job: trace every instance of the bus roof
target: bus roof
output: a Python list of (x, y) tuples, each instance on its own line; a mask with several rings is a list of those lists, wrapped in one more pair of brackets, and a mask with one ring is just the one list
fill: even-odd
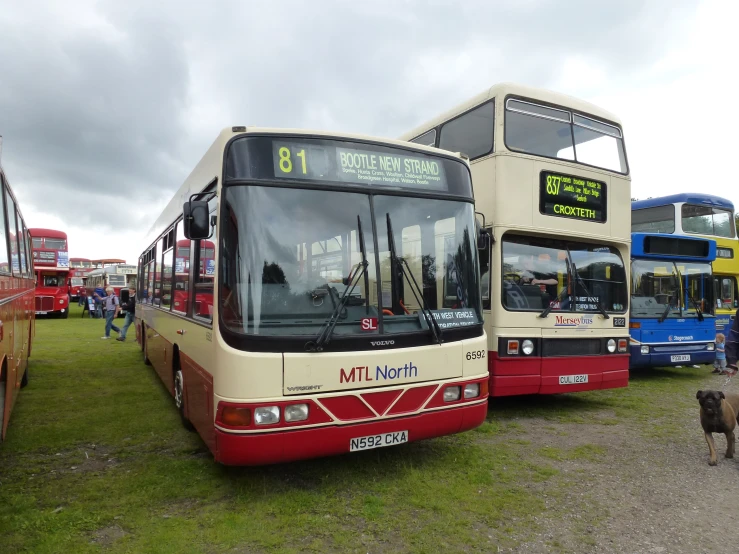
[(642, 209), (662, 206), (675, 203), (680, 203), (701, 204), (728, 209), (733, 211), (734, 207), (732, 202), (727, 199), (712, 195), (697, 193), (683, 193), (635, 201), (631, 203), (632, 211)]
[(69, 260), (71, 262), (83, 262), (88, 261), (86, 262), (91, 262), (91, 260), (86, 258), (70, 257)]
[(39, 228), (29, 228), (28, 230), (30, 234), (33, 238), (50, 238), (67, 239), (67, 235), (65, 232), (61, 231)]
[(716, 240), (679, 235), (671, 235), (660, 233), (632, 233), (631, 258), (670, 260), (686, 262), (713, 262), (716, 258)]
[(125, 264), (127, 260), (121, 259), (101, 259), (97, 260), (90, 260), (92, 264), (110, 265), (117, 264)]
[(106, 273), (111, 274), (135, 274), (138, 266), (127, 264), (112, 264), (114, 265), (109, 265), (103, 268), (97, 268), (87, 273), (87, 277), (104, 274)]
[(425, 132), (493, 98), (504, 98), (509, 95), (517, 96), (561, 107), (565, 107), (621, 126), (619, 118), (610, 112), (586, 101), (567, 95), (544, 89), (526, 86), (514, 83), (500, 83), (493, 86), (438, 116), (401, 135), (401, 140), (410, 140), (419, 136)]
[(342, 140), (351, 140), (377, 142), (406, 149), (411, 149), (434, 155), (445, 155), (460, 159), (463, 158), (458, 154), (435, 148), (417, 144), (411, 144), (401, 140), (368, 136), (357, 134), (333, 132), (288, 128), (281, 129), (277, 128), (235, 126), (224, 128), (183, 183), (147, 233), (141, 249), (147, 247), (170, 225), (181, 215), (184, 203), (188, 201), (192, 194), (199, 193), (209, 184), (219, 179), (223, 160), (223, 152), (227, 144), (233, 137), (254, 134), (263, 134), (285, 135), (332, 138)]

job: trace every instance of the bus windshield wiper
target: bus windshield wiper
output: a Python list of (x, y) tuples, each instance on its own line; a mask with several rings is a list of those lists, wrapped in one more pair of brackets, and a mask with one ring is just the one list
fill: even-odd
[(539, 315), (538, 318), (546, 318), (555, 306), (557, 304), (562, 301), (565, 292), (569, 292), (570, 268), (570, 264), (569, 260), (566, 260), (567, 268), (567, 282), (553, 302), (550, 302), (549, 306), (542, 311)]
[[(583, 279), (582, 279), (577, 270), (576, 266), (573, 261), (572, 266), (572, 270), (573, 274), (588, 296), (588, 300), (595, 300), (597, 308), (604, 318), (605, 319), (610, 319), (610, 317), (603, 306), (599, 298), (595, 298), (589, 290)], [(578, 293), (575, 293), (576, 298)], [(568, 253), (569, 255), (569, 248)]]
[(668, 299), (668, 302), (663, 313), (662, 314), (658, 319), (658, 323), (663, 323), (666, 319), (671, 311), (671, 307)]
[(438, 344), (442, 344), (442, 331), (434, 314), (428, 307), (422, 289), (418, 284), (406, 260), (397, 255), (394, 239), (394, 235), (391, 221), (390, 214), (386, 212), (387, 229), (390, 254), (391, 260), (399, 267), (401, 272), (409, 284), (412, 292), (416, 300), (421, 308), (421, 312), (435, 340)]
[[(362, 251), (363, 260), (354, 266), (350, 275), (349, 281), (333, 311), (329, 317), (324, 323), (315, 341), (310, 341), (305, 344), (305, 351), (311, 352), (322, 351), (324, 346), (330, 341), (333, 332), (342, 312), (347, 304), (351, 294), (359, 283), (361, 277), (365, 275), (365, 290), (367, 294), (367, 303), (368, 301), (368, 282), (366, 274), (368, 265), (364, 248), (364, 241), (360, 239), (360, 247)], [(360, 236), (361, 238), (361, 222), (360, 224)]]
[(359, 246), (362, 259), (362, 263), (365, 269), (363, 273), (364, 277), (365, 300), (366, 308), (366, 312), (369, 316), (369, 286), (368, 273), (366, 269), (368, 265), (365, 245), (360, 215), (357, 215), (357, 229)]

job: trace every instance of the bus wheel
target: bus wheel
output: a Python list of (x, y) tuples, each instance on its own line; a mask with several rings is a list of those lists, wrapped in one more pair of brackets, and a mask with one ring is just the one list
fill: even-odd
[(69, 310), (68, 308), (61, 314), (61, 318), (63, 319), (67, 319), (69, 314)]
[(27, 366), (26, 369), (22, 378), (21, 383), (21, 388), (25, 388), (28, 384), (29, 380), (29, 369)]
[(181, 369), (178, 367), (175, 372), (174, 379), (174, 393), (175, 403), (179, 412), (182, 424), (189, 431), (195, 431), (194, 427), (185, 415), (184, 408), (184, 378)]

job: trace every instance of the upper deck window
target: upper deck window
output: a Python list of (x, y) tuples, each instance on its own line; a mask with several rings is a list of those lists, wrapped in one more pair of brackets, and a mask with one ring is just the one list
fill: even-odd
[(493, 148), (494, 126), (494, 114), (495, 110), (493, 102), (488, 102), (448, 122), (443, 125), (440, 133), (439, 148), (455, 152), (460, 152), (474, 159), (485, 155), (491, 152)]
[(701, 206), (688, 204), (684, 204), (681, 210), (683, 231), (690, 233), (728, 238), (736, 238), (733, 213), (729, 210), (707, 206)]
[(558, 159), (568, 160), (625, 174), (628, 172), (621, 130), (617, 127), (589, 117), (565, 110), (509, 98), (506, 103), (505, 140), (508, 150)]
[(632, 221), (631, 232), (637, 232), (664, 233), (674, 233), (675, 229), (675, 210), (673, 204), (642, 209), (632, 211)]
[(47, 238), (44, 239), (45, 243), (45, 248), (55, 250), (66, 250), (66, 239), (59, 239)]
[(35, 249), (39, 249), (43, 247), (43, 239), (41, 238), (32, 238), (32, 247)]

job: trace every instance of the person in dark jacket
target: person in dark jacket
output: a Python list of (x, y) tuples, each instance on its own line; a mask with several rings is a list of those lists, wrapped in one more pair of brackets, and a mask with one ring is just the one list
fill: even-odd
[(128, 301), (123, 305), (123, 309), (126, 313), (124, 323), (119, 336), (116, 340), (119, 341), (125, 341), (128, 328), (133, 323), (135, 315), (135, 306), (136, 302), (135, 295), (136, 291), (135, 286), (131, 285), (128, 287), (129, 292)]
[(735, 373), (737, 372), (737, 362), (739, 359), (739, 308), (737, 311), (728, 335), (726, 338), (726, 345), (725, 349), (726, 351), (727, 371)]
[(95, 318), (103, 318), (103, 303), (102, 298), (106, 296), (105, 290), (100, 285), (94, 289), (93, 296), (95, 303)]

